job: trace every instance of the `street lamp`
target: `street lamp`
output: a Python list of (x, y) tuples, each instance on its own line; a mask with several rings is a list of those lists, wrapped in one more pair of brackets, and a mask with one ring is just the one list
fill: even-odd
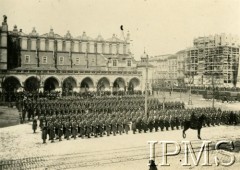
[(165, 78), (163, 78), (163, 82), (162, 87), (163, 87), (162, 91), (163, 95), (163, 111), (165, 108), (165, 97), (166, 99), (165, 94), (165, 89), (166, 83), (165, 82)]
[(190, 77), (189, 80), (190, 87), (189, 98), (188, 105), (192, 105), (192, 100), (191, 91), (192, 77)]
[(148, 98), (148, 55), (146, 55), (146, 78), (145, 93), (145, 116), (146, 114), (148, 118), (148, 112), (147, 114), (148, 108), (147, 102)]

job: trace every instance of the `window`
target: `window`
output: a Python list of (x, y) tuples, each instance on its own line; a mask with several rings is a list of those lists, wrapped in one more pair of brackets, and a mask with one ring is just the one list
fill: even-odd
[(43, 62), (43, 64), (47, 64), (47, 56), (43, 56), (42, 64)]
[(79, 57), (77, 57), (76, 60), (76, 65), (79, 65), (80, 63)]
[(59, 64), (62, 65), (64, 64), (64, 57), (62, 56), (60, 56), (59, 60)]
[(117, 66), (117, 61), (115, 60), (113, 60), (113, 66)]
[(131, 67), (131, 60), (128, 60), (127, 62), (127, 66)]
[(29, 55), (25, 55), (25, 64), (29, 64), (30, 62), (30, 56)]

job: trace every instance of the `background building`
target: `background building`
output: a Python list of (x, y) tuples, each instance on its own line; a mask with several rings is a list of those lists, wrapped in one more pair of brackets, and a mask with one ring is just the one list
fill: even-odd
[(185, 74), (185, 56), (186, 54), (184, 50), (182, 51), (180, 51), (175, 54), (173, 54), (161, 55), (153, 57), (150, 59), (150, 63), (154, 66), (153, 71), (153, 75), (152, 75), (154, 83), (157, 84), (167, 86), (170, 88), (174, 86), (182, 86), (184, 82)]
[(194, 39), (192, 48), (186, 49), (187, 56), (186, 61), (186, 69), (185, 71), (186, 77), (193, 77), (193, 84), (197, 86), (212, 86), (213, 82), (217, 86), (231, 87), (235, 87), (237, 85), (237, 81), (239, 57), (239, 39), (231, 35), (223, 34), (219, 35), (205, 37), (201, 37)]
[(172, 86), (172, 85), (181, 86), (184, 84), (189, 85), (190, 83), (196, 86), (207, 87), (212, 85), (222, 87), (240, 87), (240, 83), (239, 52), (239, 48), (240, 46), (238, 37), (236, 36), (223, 34), (219, 35), (204, 37), (199, 37), (193, 40), (193, 47), (185, 49), (180, 51), (175, 54), (162, 55), (156, 56), (150, 59), (150, 61), (154, 67), (153, 75), (153, 79), (157, 82), (163, 82), (163, 79)]

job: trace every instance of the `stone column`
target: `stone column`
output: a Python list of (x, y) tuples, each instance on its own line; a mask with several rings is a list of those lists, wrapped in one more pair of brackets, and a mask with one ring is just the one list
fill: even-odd
[(113, 95), (113, 86), (110, 86), (111, 95)]

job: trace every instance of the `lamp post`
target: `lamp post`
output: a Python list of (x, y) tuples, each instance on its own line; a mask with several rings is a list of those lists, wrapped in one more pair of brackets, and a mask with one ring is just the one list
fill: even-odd
[(148, 112), (147, 114), (148, 108), (148, 103), (147, 105), (148, 95), (148, 55), (146, 55), (146, 77), (145, 92), (145, 114), (148, 118)]
[(215, 103), (215, 98), (214, 94), (215, 92), (214, 87), (215, 89), (214, 84), (214, 73), (212, 71), (212, 91), (213, 95), (212, 102), (212, 106), (214, 109), (215, 105), (214, 107)]
[(165, 108), (165, 88), (166, 84), (165, 83), (165, 78), (163, 78), (163, 86), (162, 84), (163, 90), (162, 88), (163, 96), (163, 111)]
[(189, 81), (190, 87), (189, 98), (188, 105), (192, 105), (192, 100), (191, 91), (192, 77), (190, 77)]

